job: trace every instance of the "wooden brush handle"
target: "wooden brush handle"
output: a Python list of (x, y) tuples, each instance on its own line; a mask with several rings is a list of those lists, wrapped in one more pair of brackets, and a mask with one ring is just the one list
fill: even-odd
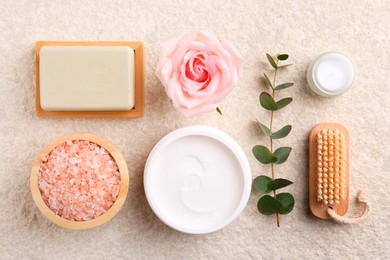
[[(349, 141), (349, 137), (348, 130), (343, 126), (339, 124), (333, 123), (322, 123), (315, 126), (311, 131), (309, 137), (309, 206), (312, 213), (319, 218), (324, 219), (331, 219), (327, 211), (330, 206), (338, 215), (343, 216), (347, 212), (349, 204)], [(334, 130), (336, 129), (345, 136), (346, 147), (345, 156), (345, 171), (343, 175), (345, 180), (345, 198), (340, 200), (340, 204), (328, 205), (323, 205), (322, 201), (317, 201), (317, 160), (318, 156), (317, 151), (317, 146), (316, 139), (317, 133), (318, 133), (325, 129), (330, 129)]]

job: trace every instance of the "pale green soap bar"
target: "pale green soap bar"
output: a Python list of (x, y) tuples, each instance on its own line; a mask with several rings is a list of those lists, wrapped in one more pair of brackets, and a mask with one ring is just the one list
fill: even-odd
[(134, 108), (135, 99), (134, 96), (134, 50), (126, 46), (45, 46), (40, 49), (39, 59), (40, 65), (40, 100), (42, 109), (49, 111), (91, 111), (106, 110), (110, 111), (117, 110), (126, 111)]

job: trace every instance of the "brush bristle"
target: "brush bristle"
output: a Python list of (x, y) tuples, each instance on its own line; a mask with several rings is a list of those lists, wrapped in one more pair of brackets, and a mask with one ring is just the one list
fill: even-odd
[(325, 129), (316, 134), (317, 146), (317, 200), (322, 202), (325, 205), (329, 205), (339, 204), (340, 200), (345, 199), (346, 194), (345, 191), (345, 185), (346, 155), (346, 141), (345, 136), (336, 129)]

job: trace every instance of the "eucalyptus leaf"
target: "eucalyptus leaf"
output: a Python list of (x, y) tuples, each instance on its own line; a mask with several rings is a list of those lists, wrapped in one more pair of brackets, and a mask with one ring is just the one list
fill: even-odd
[(259, 100), (260, 98), (260, 103), (262, 107), (268, 110), (274, 111), (278, 109), (277, 105), (275, 101), (272, 96), (268, 93), (266, 92), (262, 92), (260, 95)]
[(263, 74), (267, 84), (272, 90), (273, 88), (272, 83), (271, 82), (267, 75), (265, 73)]
[(272, 178), (269, 177), (264, 175), (260, 175), (254, 179), (253, 184), (254, 189), (258, 191), (264, 193), (268, 193), (272, 191), (268, 189), (267, 186), (270, 181), (272, 181)]
[(277, 156), (277, 161), (274, 163), (278, 164), (281, 164), (285, 162), (288, 158), (292, 149), (291, 147), (281, 147), (277, 149), (276, 149), (273, 154), (276, 158)]
[(279, 130), (271, 134), (271, 138), (274, 139), (280, 139), (286, 137), (291, 131), (292, 127), (291, 125), (287, 125), (285, 126)]
[(285, 215), (291, 212), (294, 207), (295, 203), (295, 200), (293, 196), (289, 193), (280, 193), (276, 195), (276, 200), (281, 204), (282, 208), (282, 210), (278, 213)]
[(290, 185), (294, 183), (286, 179), (278, 178), (267, 182), (267, 184), (266, 189), (271, 190), (275, 190), (280, 189), (282, 188)]
[(269, 62), (274, 69), (277, 69), (278, 67), (276, 63), (272, 57), (272, 56), (267, 53), (266, 56)]
[(286, 82), (288, 83), (283, 83), (278, 85), (273, 89), (276, 90), (276, 91), (288, 88), (294, 85), (294, 83), (290, 82)]
[(221, 115), (222, 115), (222, 113), (219, 107), (216, 107), (216, 111)]
[(288, 59), (289, 55), (287, 54), (279, 54), (277, 57), (278, 60), (283, 61)]
[(252, 152), (256, 159), (260, 162), (264, 164), (274, 163), (279, 159), (274, 155), (273, 155), (267, 147), (261, 145), (257, 145), (253, 147)]
[(276, 102), (278, 109), (278, 110), (286, 106), (292, 102), (294, 100), (290, 97), (286, 98), (280, 100)]
[(263, 124), (259, 122), (258, 122), (261, 129), (264, 133), (265, 134), (269, 136), (271, 135), (270, 129), (266, 126)]
[(280, 201), (279, 201), (275, 198), (269, 195), (263, 195), (259, 200), (257, 205), (258, 209), (259, 212), (265, 215), (270, 215), (284, 211), (283, 206)]

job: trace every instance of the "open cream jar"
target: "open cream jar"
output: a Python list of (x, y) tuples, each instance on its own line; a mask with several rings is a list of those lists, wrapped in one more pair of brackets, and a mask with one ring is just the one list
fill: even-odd
[(355, 71), (354, 66), (350, 59), (344, 55), (340, 53), (336, 52), (328, 52), (321, 55), (314, 60), (310, 65), (307, 71), (307, 80), (310, 88), (317, 94), (326, 97), (331, 97), (336, 96), (342, 94), (352, 87), (353, 82), (355, 77)]
[(251, 189), (251, 171), (246, 155), (238, 144), (229, 136), (223, 132), (214, 128), (202, 126), (190, 126), (173, 131), (160, 140), (153, 149), (149, 156), (145, 167), (144, 180), (144, 187), (149, 204), (158, 217), (169, 226), (179, 231), (194, 234), (202, 234), (216, 231), (224, 227), (237, 218), (247, 204)]

